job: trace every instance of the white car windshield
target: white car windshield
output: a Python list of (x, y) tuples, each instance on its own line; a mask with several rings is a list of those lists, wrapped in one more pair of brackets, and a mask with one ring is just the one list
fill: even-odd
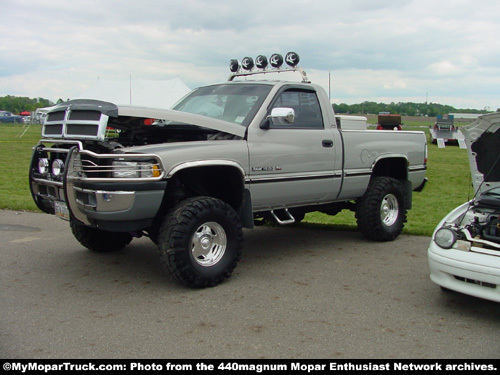
[(257, 85), (249, 84), (221, 84), (198, 88), (192, 92), (173, 107), (174, 111), (175, 110), (196, 114), (222, 120), (243, 126), (248, 126), (271, 89), (272, 85), (261, 84)]

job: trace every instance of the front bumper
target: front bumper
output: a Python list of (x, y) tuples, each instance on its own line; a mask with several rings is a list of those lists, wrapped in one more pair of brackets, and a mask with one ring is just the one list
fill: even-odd
[(95, 226), (101, 229), (116, 231), (130, 231), (143, 229), (150, 226), (158, 211), (161, 205), (166, 187), (166, 181), (162, 181), (142, 186), (137, 186), (137, 184), (125, 184), (125, 186), (118, 186), (113, 190), (108, 189), (104, 190), (98, 185), (93, 188), (78, 186), (74, 185), (69, 187), (67, 192), (68, 200), (68, 207), (73, 217), (84, 224)]
[(151, 225), (161, 205), (167, 184), (166, 181), (151, 183), (141, 187), (133, 186), (137, 184), (122, 184), (113, 190), (100, 188), (97, 183), (94, 188), (76, 186), (70, 183), (68, 187), (48, 185), (39, 180), (32, 182), (32, 189), (35, 201), (42, 210), (48, 213), (56, 215), (64, 219), (74, 219), (86, 225), (97, 227), (104, 230), (117, 231), (131, 231), (144, 229)]
[(493, 301), (500, 302), (500, 256), (496, 256), (474, 252), (474, 247), (469, 252), (453, 249), (443, 249), (437, 246), (432, 239), (427, 253), (430, 271), (430, 277), (432, 281), (444, 288), (452, 290), (469, 295)]

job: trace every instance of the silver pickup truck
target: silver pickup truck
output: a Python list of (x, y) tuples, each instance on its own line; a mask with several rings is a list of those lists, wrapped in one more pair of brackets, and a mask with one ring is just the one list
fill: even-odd
[[(367, 130), (365, 126), (346, 129), (346, 118), (335, 115), (328, 97), (320, 86), (310, 83), (302, 69), (292, 66), (286, 69), (234, 70), (227, 82), (198, 88), (179, 101), (171, 110), (116, 105), (96, 100), (73, 100), (61, 104), (49, 112), (42, 129), (42, 139), (34, 148), (30, 169), (30, 186), (33, 198), (40, 210), (67, 220), (76, 239), (90, 250), (101, 252), (121, 250), (134, 238), (146, 235), (157, 244), (159, 256), (166, 268), (177, 281), (192, 287), (213, 286), (228, 278), (240, 259), (242, 246), (242, 230), (269, 220), (285, 225), (299, 222), (307, 212), (318, 211), (333, 215), (344, 209), (355, 210), (359, 230), (370, 240), (391, 241), (400, 234), (412, 203), (412, 192), (421, 190), (425, 183), (427, 148), (424, 132)], [(302, 72), (303, 81), (293, 82), (248, 79), (250, 75), (291, 70)]]

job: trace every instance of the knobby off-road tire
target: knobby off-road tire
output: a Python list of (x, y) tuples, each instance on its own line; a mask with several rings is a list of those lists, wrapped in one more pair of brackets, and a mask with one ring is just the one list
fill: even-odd
[(119, 251), (130, 243), (132, 239), (131, 235), (127, 233), (105, 231), (82, 225), (74, 221), (70, 221), (70, 227), (75, 238), (85, 247), (95, 252), (112, 252)]
[(240, 218), (228, 204), (218, 199), (207, 197), (197, 197), (184, 200), (167, 215), (160, 229), (158, 240), (158, 250), (162, 263), (174, 279), (187, 286), (200, 288), (214, 286), (220, 283), (231, 275), (241, 256), (243, 234)]
[(365, 194), (357, 203), (356, 212), (356, 216), (358, 228), (367, 239), (378, 241), (392, 241), (401, 233), (406, 221), (407, 205), (405, 194), (404, 185), (396, 179), (388, 177), (376, 177), (371, 181)]

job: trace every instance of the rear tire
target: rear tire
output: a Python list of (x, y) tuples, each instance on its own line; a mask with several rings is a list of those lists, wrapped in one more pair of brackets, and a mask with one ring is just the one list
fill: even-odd
[(372, 179), (364, 196), (358, 201), (356, 209), (356, 216), (358, 227), (364, 236), (368, 239), (376, 241), (391, 241), (398, 237), (402, 230), (406, 221), (407, 205), (405, 197), (405, 192), (404, 185), (396, 179), (388, 177), (377, 177)]
[(214, 286), (230, 277), (240, 258), (243, 238), (241, 222), (235, 211), (226, 203), (218, 199), (207, 197), (197, 197), (184, 200), (167, 215), (159, 231), (158, 244), (158, 250), (162, 263), (174, 279), (187, 286), (200, 288)]
[(95, 228), (82, 225), (73, 220), (69, 223), (74, 236), (83, 246), (95, 252), (113, 252), (121, 250), (130, 243), (133, 237), (130, 234), (121, 232), (113, 232), (101, 230)]

